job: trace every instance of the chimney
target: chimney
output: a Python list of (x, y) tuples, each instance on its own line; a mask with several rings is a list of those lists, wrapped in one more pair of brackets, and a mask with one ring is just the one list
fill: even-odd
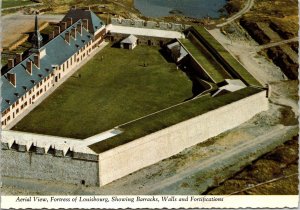
[(71, 37), (70, 32), (66, 32), (65, 35), (65, 39), (67, 43), (70, 43), (70, 35)]
[(67, 29), (67, 22), (61, 22), (61, 26), (62, 30), (63, 31)]
[(10, 69), (14, 67), (14, 59), (8, 59), (8, 69)]
[(80, 34), (81, 36), (82, 34), (83, 26), (81, 22), (80, 22), (78, 26), (77, 25), (78, 31)]
[(22, 60), (22, 53), (17, 53), (16, 56), (16, 63), (20, 63)]
[(7, 73), (7, 78), (11, 84), (14, 84), (12, 85), (16, 86), (16, 74), (12, 73)]
[(71, 33), (75, 40), (76, 38), (77, 32), (77, 28), (76, 27), (72, 29), (71, 32)]
[(51, 34), (50, 32), (49, 38), (50, 40), (54, 38), (55, 36), (55, 32), (53, 30)]
[(40, 68), (40, 56), (38, 55), (34, 55), (34, 63), (37, 68)]
[(68, 18), (67, 21), (67, 25), (68, 27), (72, 25), (73, 23), (73, 19), (72, 18)]
[(59, 35), (60, 33), (60, 26), (55, 26), (54, 28), (55, 36)]
[(26, 70), (31, 76), (32, 74), (32, 61), (27, 61), (26, 66)]
[(83, 26), (88, 32), (88, 19), (83, 19)]

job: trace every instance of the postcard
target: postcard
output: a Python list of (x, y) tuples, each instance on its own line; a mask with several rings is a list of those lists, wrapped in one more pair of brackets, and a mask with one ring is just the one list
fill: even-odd
[(128, 208), (297, 208), (299, 200), (298, 180), (298, 119), (299, 115), (298, 72), (299, 67), (298, 50), (298, 1), (294, 0), (184, 0), (67, 0), (3, 0), (1, 11), (1, 172), (1, 208), (88, 208), (113, 209)]

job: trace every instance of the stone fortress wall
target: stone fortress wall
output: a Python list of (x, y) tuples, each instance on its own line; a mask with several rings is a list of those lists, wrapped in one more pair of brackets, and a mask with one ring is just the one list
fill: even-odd
[[(166, 22), (159, 22), (149, 21), (139, 20), (127, 19), (111, 18), (111, 25), (118, 26), (136, 28), (142, 29), (140, 30), (147, 29), (158, 30), (156, 35), (154, 37), (150, 34), (144, 35), (140, 35), (134, 34), (138, 39), (138, 45), (158, 46), (162, 46), (170, 42), (174, 37), (173, 38), (161, 36), (159, 38), (158, 34), (163, 31), (177, 32), (181, 33), (192, 26), (188, 25)], [(107, 35), (107, 39), (108, 39), (113, 42), (118, 42), (127, 37), (128, 37), (128, 33), (111, 33)], [(128, 31), (130, 30), (129, 28)]]
[(111, 18), (111, 24), (115, 25), (131, 27), (142, 28), (157, 29), (173, 31), (177, 31), (181, 32), (191, 27), (190, 25), (179, 24), (175, 23), (165, 22), (159, 22), (140, 20), (127, 19)]
[(84, 145), (81, 140), (59, 137), (11, 131), (2, 131), (1, 150), (1, 172), (2, 176), (47, 180), (51, 181), (52, 180), (74, 184), (97, 185), (99, 180), (98, 165), (98, 155)]
[(257, 114), (268, 109), (268, 99), (266, 96), (266, 91), (263, 91), (256, 94), (206, 113), (159, 131), (135, 140), (131, 142), (117, 147), (108, 151), (99, 154), (99, 169), (100, 187), (115, 180), (147, 166), (151, 165), (159, 161), (177, 154), (185, 149), (218, 135), (243, 123), (250, 119)]
[(3, 132), (4, 141), (2, 143), (2, 175), (10, 177), (26, 178), (61, 181), (73, 184), (81, 184), (98, 186), (102, 186), (136, 171), (179, 153), (185, 149), (220, 134), (245, 122), (257, 114), (268, 109), (268, 99), (266, 96), (266, 90), (253, 95), (185, 121), (161, 130), (112, 149), (99, 154), (99, 155), (90, 150), (83, 140), (70, 139), (58, 137), (48, 137), (53, 140), (46, 139), (44, 135), (34, 135), (34, 139), (30, 134), (25, 134), (30, 136), (21, 140), (17, 134), (24, 135), (25, 133), (18, 132), (11, 134), (12, 131)]

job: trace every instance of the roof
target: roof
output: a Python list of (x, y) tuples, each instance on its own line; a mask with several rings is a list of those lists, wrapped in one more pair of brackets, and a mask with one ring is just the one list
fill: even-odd
[(133, 36), (135, 35), (131, 35), (129, 36), (123, 40), (122, 39), (121, 43), (132, 44), (136, 43), (137, 41), (137, 37)]
[(247, 87), (241, 80), (237, 79), (225, 79), (225, 80), (227, 83), (228, 84), (219, 88), (219, 89), (213, 96), (219, 95), (220, 93), (225, 91), (226, 92), (234, 92), (236, 91)]
[[(34, 56), (37, 53), (33, 53), (28, 57), (11, 69), (8, 72), (1, 76), (2, 83), (1, 94), (2, 94), (1, 111), (2, 112), (7, 109), (10, 105), (14, 103), (28, 91), (34, 87), (38, 83), (53, 72), (53, 66), (62, 64), (74, 54), (78, 51), (89, 41), (93, 38), (93, 35), (84, 29), (82, 35), (79, 33), (77, 33), (77, 39), (71, 38), (69, 45), (65, 40), (65, 36), (66, 32), (70, 32), (72, 28), (76, 27), (76, 26), (83, 21), (79, 20), (78, 21), (73, 23), (73, 24), (60, 34), (43, 46), (42, 46), (40, 50), (46, 50), (46, 55), (40, 59), (40, 70), (34, 65), (32, 65), (32, 76), (26, 70), (26, 65), (27, 61), (34, 61)], [(11, 73), (16, 74), (16, 88), (8, 81), (7, 77), (7, 73)]]
[[(88, 19), (89, 27), (89, 32), (94, 33), (104, 25), (105, 25), (104, 23), (96, 14), (89, 10), (77, 9), (71, 9), (65, 16), (62, 20), (62, 22), (67, 22), (68, 18), (72, 18), (73, 22), (73, 23), (81, 19)], [(93, 24), (90, 24), (91, 23)]]
[(187, 55), (188, 55), (188, 52), (182, 47), (178, 41), (173, 43), (172, 43), (168, 45), (167, 44), (167, 48), (173, 51), (173, 50), (178, 51), (175, 53), (178, 53), (177, 62), (178, 62), (182, 59)]

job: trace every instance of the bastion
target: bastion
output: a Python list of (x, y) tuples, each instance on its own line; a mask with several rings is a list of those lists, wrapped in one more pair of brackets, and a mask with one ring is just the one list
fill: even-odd
[[(24, 59), (19, 57), (9, 60), (6, 70), (2, 72), (1, 78), (4, 84), (2, 92), (2, 137), (1, 141), (2, 151), (2, 176), (31, 179), (54, 180), (74, 184), (93, 186), (103, 186), (134, 172), (177, 154), (185, 149), (231, 129), (249, 120), (257, 114), (268, 109), (268, 88), (263, 86), (219, 43), (213, 38), (204, 27), (179, 24), (112, 18), (108, 26), (90, 10), (71, 9), (57, 26), (44, 44), (37, 26), (37, 19), (31, 54)], [(167, 80), (162, 80), (161, 85), (173, 79), (175, 86), (162, 86), (171, 88), (158, 98), (149, 98), (141, 106), (132, 106), (145, 112), (141, 116), (133, 115), (124, 122), (118, 121), (107, 127), (97, 121), (102, 115), (93, 109), (90, 123), (83, 121), (78, 125), (85, 130), (94, 132), (84, 134), (77, 128), (78, 133), (71, 132), (58, 135), (65, 128), (73, 128), (75, 121), (71, 119), (59, 126), (47, 126), (48, 119), (27, 120), (25, 116), (32, 116), (36, 113), (47, 113), (45, 104), (56, 104), (59, 113), (52, 117), (63, 122), (68, 113), (74, 114), (75, 106), (79, 106), (81, 99), (93, 103), (88, 96), (98, 97), (94, 107), (103, 106), (108, 98), (102, 98), (100, 94), (93, 94), (96, 88), (91, 84), (99, 82), (96, 76), (102, 74), (104, 60), (108, 60), (112, 66), (119, 66), (117, 71), (109, 71), (124, 75), (134, 69), (135, 80), (122, 81), (115, 75), (115, 84), (134, 86), (138, 80), (148, 73), (161, 74), (166, 75)], [(98, 54), (105, 52), (120, 51), (125, 55), (130, 55), (129, 49), (141, 54), (133, 66), (125, 63), (117, 64), (123, 60), (111, 59), (110, 54)], [(91, 82), (82, 83), (82, 87), (88, 90), (79, 101), (75, 90), (79, 87), (75, 81), (83, 81), (88, 75)], [(159, 92), (161, 87), (148, 83), (143, 79), (141, 83), (147, 91)], [(107, 91), (115, 86), (96, 86)], [(95, 68), (84, 69), (89, 67), (89, 62), (96, 62)], [(68, 100), (73, 102), (71, 106), (63, 107)], [(70, 95), (63, 95), (64, 90), (70, 91)], [(148, 54), (152, 61), (146, 55), (156, 49), (155, 54)], [(117, 97), (110, 96), (109, 100), (117, 100)], [(30, 128), (40, 127), (39, 132)], [(76, 119), (85, 119), (83, 114)], [(172, 91), (179, 93), (171, 97)], [(152, 108), (157, 105), (156, 109), (147, 108), (147, 104)], [(118, 91), (122, 92), (122, 87), (118, 86)], [(101, 84), (109, 80), (101, 80)], [(190, 91), (192, 95), (184, 95)], [(166, 101), (168, 97), (174, 101)], [(141, 74), (140, 71), (149, 71)], [(125, 38), (126, 42), (121, 43)]]

